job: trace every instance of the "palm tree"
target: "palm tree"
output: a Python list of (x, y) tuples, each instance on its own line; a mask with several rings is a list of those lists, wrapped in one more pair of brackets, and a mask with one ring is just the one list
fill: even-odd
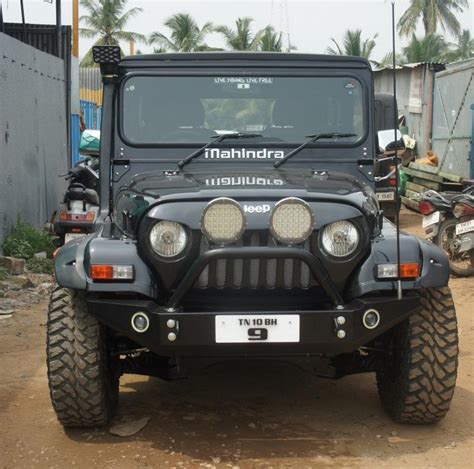
[(273, 27), (269, 25), (264, 29), (260, 39), (259, 49), (262, 51), (278, 52), (282, 51), (282, 32), (276, 32)]
[[(141, 8), (136, 7), (126, 10), (126, 5), (128, 0), (81, 0), (81, 5), (88, 13), (80, 17), (80, 22), (87, 26), (79, 29), (82, 37), (89, 38), (98, 38), (94, 45), (119, 45), (121, 41), (145, 41), (145, 37), (141, 34), (124, 30), (128, 21), (142, 11)], [(82, 60), (80, 66), (87, 66), (94, 65), (92, 55), (92, 49), (90, 49)]]
[(200, 28), (192, 17), (192, 16), (186, 13), (178, 13), (168, 18), (164, 24), (171, 32), (169, 37), (158, 31), (153, 32), (150, 36), (149, 41), (152, 44), (157, 44), (164, 49), (179, 52), (187, 52), (207, 50), (209, 49), (205, 42), (205, 38), (207, 34), (213, 31), (213, 25), (209, 21)]
[(406, 63), (432, 62), (443, 61), (447, 50), (447, 44), (442, 36), (435, 34), (429, 34), (419, 40), (414, 33), (410, 42), (407, 46), (403, 48), (403, 52)]
[(223, 35), (229, 48), (233, 50), (252, 51), (258, 49), (263, 32), (262, 30), (254, 34), (251, 30), (251, 24), (254, 20), (249, 17), (241, 17), (236, 20), (236, 30), (232, 29), (226, 26), (219, 26), (215, 28), (215, 31)]
[(457, 43), (449, 43), (450, 50), (446, 54), (446, 61), (451, 62), (467, 59), (474, 57), (474, 41), (469, 30), (463, 30), (461, 34), (456, 38), (458, 39)]
[(344, 55), (364, 57), (364, 58), (369, 59), (376, 45), (375, 39), (379, 36), (376, 34), (371, 38), (362, 40), (362, 32), (359, 28), (355, 30), (346, 30), (343, 39), (342, 48), (337, 41), (333, 37), (331, 40), (335, 47), (328, 47), (326, 51), (328, 54), (335, 55)]
[[(380, 61), (372, 60), (371, 61), (377, 69), (386, 68), (392, 68), (393, 66), (393, 54), (394, 53), (390, 52), (383, 56)], [(403, 54), (396, 53), (395, 55), (395, 59), (396, 65), (399, 65), (405, 63), (406, 61), (403, 55)]]
[(460, 24), (456, 17), (454, 12), (463, 12), (464, 7), (468, 8), (468, 0), (411, 0), (410, 5), (401, 17), (397, 25), (400, 35), (404, 36), (408, 36), (416, 31), (416, 25), (421, 18), (424, 27), (425, 35), (437, 33), (439, 24), (443, 31), (458, 35), (460, 32)]

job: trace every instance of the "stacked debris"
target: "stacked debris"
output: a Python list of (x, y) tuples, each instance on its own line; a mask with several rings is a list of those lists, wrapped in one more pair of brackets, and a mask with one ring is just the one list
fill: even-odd
[(403, 204), (408, 208), (419, 211), (418, 205), (422, 194), (428, 190), (434, 190), (440, 192), (461, 192), (463, 188), (461, 177), (451, 174), (442, 172), (438, 166), (438, 158), (432, 152), (428, 152), (426, 158), (420, 159), (413, 162), (403, 169), (407, 179), (405, 193), (401, 198)]

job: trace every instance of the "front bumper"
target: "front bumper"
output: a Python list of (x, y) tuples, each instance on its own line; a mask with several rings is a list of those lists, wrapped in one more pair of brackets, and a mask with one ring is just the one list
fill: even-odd
[[(162, 356), (179, 357), (189, 356), (198, 357), (267, 356), (278, 356), (283, 357), (322, 354), (336, 355), (351, 352), (369, 342), (420, 309), (419, 296), (415, 294), (407, 295), (401, 300), (385, 297), (364, 298), (352, 301), (342, 309), (335, 308), (322, 310), (288, 311), (260, 311), (256, 314), (249, 311), (227, 312), (183, 312), (164, 308), (151, 301), (141, 301), (88, 298), (88, 311), (111, 329)], [(261, 342), (230, 343), (226, 344), (216, 343), (215, 315), (241, 315), (296, 314), (300, 316), (300, 340), (296, 343), (269, 343)], [(150, 325), (146, 332), (136, 333), (131, 326), (132, 316), (138, 312), (143, 312), (149, 317)], [(363, 314), (369, 309), (376, 309), (380, 314), (380, 324), (373, 330), (365, 328), (362, 322)], [(336, 319), (342, 315), (345, 319), (344, 325), (338, 325)], [(337, 332), (341, 329), (345, 331), (345, 338), (339, 338)], [(176, 340), (170, 342), (168, 335), (172, 332), (176, 335)], [(175, 321), (176, 327), (170, 328), (167, 323), (171, 319)]]

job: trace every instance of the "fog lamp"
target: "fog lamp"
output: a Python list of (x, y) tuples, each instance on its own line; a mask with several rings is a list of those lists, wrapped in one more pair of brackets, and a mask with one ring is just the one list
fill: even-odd
[(150, 323), (148, 316), (145, 313), (141, 312), (137, 312), (132, 316), (131, 323), (132, 328), (137, 332), (140, 333), (146, 332), (146, 330), (148, 330)]
[(362, 320), (364, 326), (368, 329), (374, 329), (379, 325), (380, 321), (380, 315), (378, 311), (374, 309), (368, 309), (364, 314)]
[(278, 202), (275, 206), (270, 217), (270, 230), (274, 238), (278, 240), (280, 243), (289, 245), (300, 244), (307, 240), (313, 231), (314, 225), (314, 215), (312, 210), (308, 204), (301, 199), (293, 197), (289, 197)]
[(201, 229), (204, 235), (212, 242), (216, 244), (230, 244), (236, 242), (241, 236), (245, 229), (245, 219), (243, 211), (239, 203), (232, 199), (223, 197), (212, 200), (206, 207), (203, 212), (201, 220)]

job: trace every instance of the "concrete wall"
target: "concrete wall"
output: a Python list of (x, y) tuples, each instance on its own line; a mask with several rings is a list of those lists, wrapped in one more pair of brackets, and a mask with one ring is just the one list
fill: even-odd
[(18, 217), (40, 228), (48, 220), (63, 194), (65, 183), (58, 175), (67, 171), (67, 144), (66, 107), (63, 60), (42, 52), (15, 39), (0, 33), (0, 244), (9, 227)]

